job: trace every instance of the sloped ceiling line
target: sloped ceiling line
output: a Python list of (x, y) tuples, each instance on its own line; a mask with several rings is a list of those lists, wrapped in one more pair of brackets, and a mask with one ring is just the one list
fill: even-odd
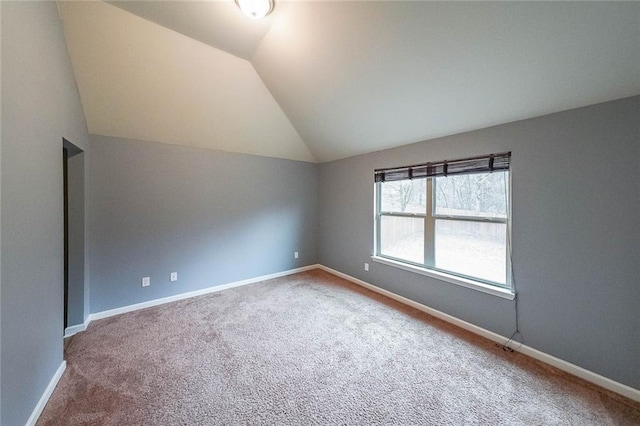
[(192, 145), (308, 161), (328, 161), (640, 94), (640, 2), (359, 2), (309, 1), (281, 2), (264, 22), (246, 19), (231, 0), (219, 2), (164, 1), (160, 2), (113, 2), (117, 7), (102, 3), (64, 5), (65, 28), (90, 132)]
[(60, 2), (60, 7), (69, 49), (89, 131), (93, 134), (199, 147), (311, 162), (317, 161), (249, 62), (103, 2)]

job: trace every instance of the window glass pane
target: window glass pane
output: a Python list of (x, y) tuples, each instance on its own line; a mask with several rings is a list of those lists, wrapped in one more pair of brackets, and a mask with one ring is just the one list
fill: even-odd
[(492, 173), (484, 173), (443, 177), (435, 178), (435, 214), (440, 215), (473, 216), (507, 218), (507, 192), (508, 172), (494, 172)]
[(401, 181), (385, 182), (381, 184), (381, 211), (394, 212), (419, 213), (426, 214), (426, 179), (415, 179), (413, 180), (405, 180)]
[(424, 261), (424, 220), (421, 218), (417, 218), (386, 216), (381, 216), (380, 248), (381, 254), (422, 264)]
[(435, 264), (436, 268), (462, 274), (506, 285), (506, 224), (496, 223), (437, 219), (435, 223)]

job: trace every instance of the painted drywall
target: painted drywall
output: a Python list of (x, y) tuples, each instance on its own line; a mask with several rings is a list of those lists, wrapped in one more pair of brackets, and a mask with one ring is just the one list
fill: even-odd
[(472, 130), (640, 94), (640, 62), (638, 57), (640, 2), (424, 1), (294, 1), (281, 10), (279, 1), (274, 13), (278, 16), (253, 57), (252, 64), (319, 163)]
[[(100, 136), (92, 135), (87, 166), (87, 195), (91, 308), (92, 313), (317, 263), (315, 236), (317, 201), (317, 166), (311, 163)], [(142, 289), (141, 280), (145, 276), (151, 277), (151, 285)], [(178, 282), (169, 282), (169, 276), (172, 271), (178, 271)], [(294, 251), (299, 251), (299, 259), (294, 259)]]
[(85, 197), (84, 190), (84, 152), (68, 158), (68, 196), (69, 228), (68, 232), (69, 240), (69, 277), (68, 300), (68, 326), (83, 324), (89, 312), (85, 312), (85, 216), (84, 201)]
[[(106, 2), (120, 8), (194, 39), (229, 53), (243, 59), (250, 60), (259, 45), (269, 30), (275, 18), (273, 14), (257, 20), (247, 18), (239, 9), (236, 3), (231, 1), (161, 1), (149, 2), (116, 0)], [(277, 8), (286, 7), (281, 2)]]
[(26, 422), (62, 361), (63, 305), (63, 218), (62, 137), (66, 138), (81, 148), (87, 144), (88, 135), (55, 2), (0, 2), (2, 10), (1, 33), (2, 50), (1, 79), (2, 101), (1, 232), (2, 239), (1, 268), (1, 389), (2, 425), (22, 425)]
[[(373, 250), (373, 173), (375, 168), (397, 166), (504, 151), (512, 151), (513, 264), (518, 294), (520, 328), (527, 345), (640, 390), (640, 317), (637, 312), (640, 301), (638, 249), (640, 241), (640, 133), (640, 96), (592, 106), (327, 163), (319, 165), (319, 219), (318, 238), (320, 263), (500, 334), (508, 337), (515, 329), (514, 302), (370, 261)], [(370, 272), (364, 272), (363, 263), (370, 262)]]
[(132, 14), (113, 5), (98, 1), (64, 1), (59, 3), (64, 22), (65, 32), (89, 130), (93, 134), (137, 139), (273, 157), (315, 162), (312, 154), (249, 62)]

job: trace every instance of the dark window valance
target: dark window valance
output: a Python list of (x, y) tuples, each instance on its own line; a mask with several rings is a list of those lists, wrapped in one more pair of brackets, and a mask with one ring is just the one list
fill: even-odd
[(378, 169), (375, 170), (374, 182), (383, 182), (412, 179), (453, 175), (461, 174), (482, 173), (497, 171), (509, 170), (511, 153), (510, 151), (505, 153), (493, 154), (462, 159), (441, 161), (401, 167)]

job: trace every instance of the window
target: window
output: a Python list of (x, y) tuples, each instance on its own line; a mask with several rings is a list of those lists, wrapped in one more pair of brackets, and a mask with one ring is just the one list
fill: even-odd
[(376, 256), (419, 268), (435, 271), (492, 286), (510, 290), (509, 221), (509, 153), (467, 159), (399, 168), (376, 170)]

